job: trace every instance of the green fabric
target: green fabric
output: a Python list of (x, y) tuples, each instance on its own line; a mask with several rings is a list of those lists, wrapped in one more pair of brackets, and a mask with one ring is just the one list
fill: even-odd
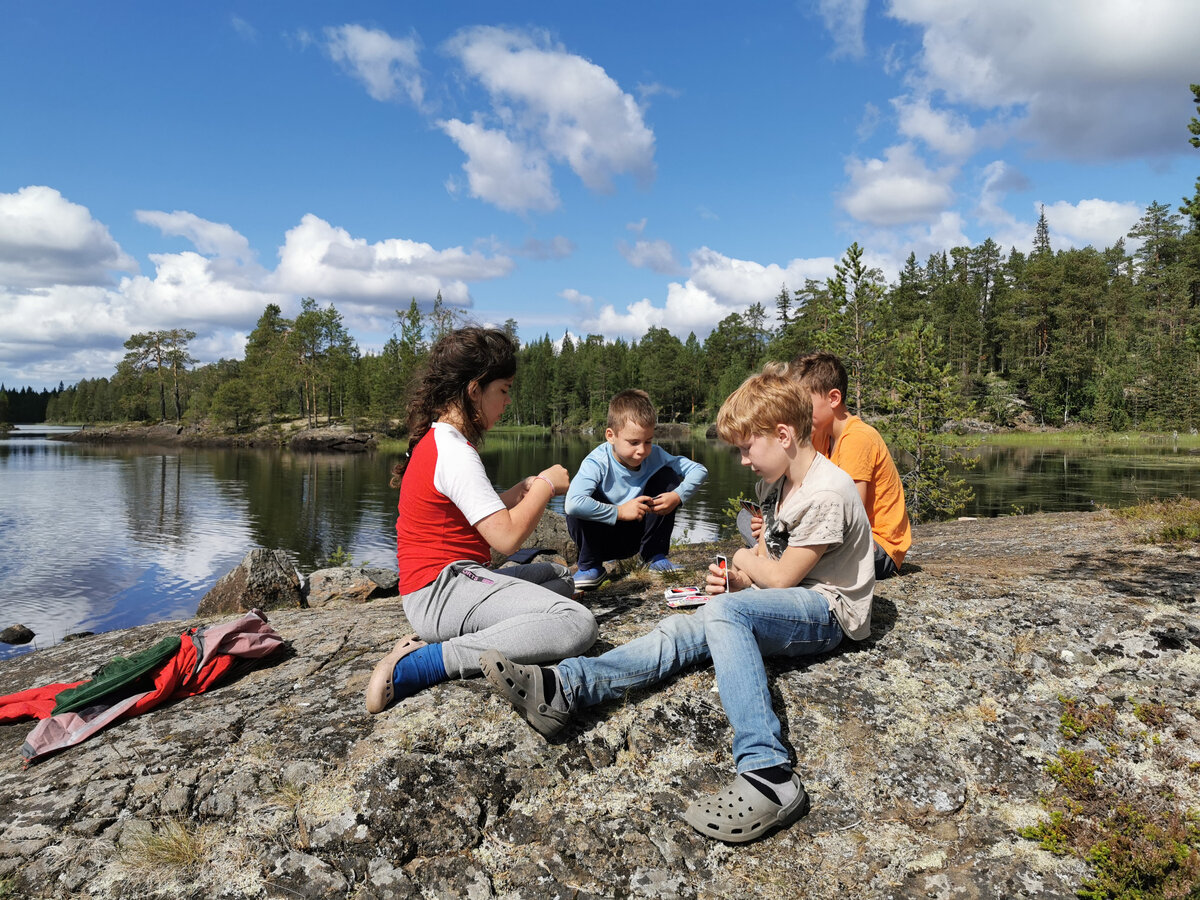
[(149, 689), (151, 682), (148, 678), (145, 687), (141, 683), (141, 679), (174, 655), (180, 649), (180, 636), (174, 636), (163, 639), (152, 647), (127, 658), (118, 656), (107, 663), (93, 679), (56, 695), (56, 704), (52, 714), (77, 711), (108, 697), (110, 704), (133, 694)]

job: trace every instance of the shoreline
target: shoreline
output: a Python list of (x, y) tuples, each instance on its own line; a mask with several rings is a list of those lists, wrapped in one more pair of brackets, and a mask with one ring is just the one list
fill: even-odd
[[(262, 427), (247, 433), (216, 433), (197, 426), (161, 424), (157, 425), (120, 424), (82, 427), (68, 434), (54, 435), (49, 439), (79, 443), (102, 443), (221, 448), (289, 448), (302, 451), (356, 452), (378, 449), (404, 451), (406, 438), (379, 431), (360, 431), (341, 423), (313, 427), (293, 421)], [(983, 445), (1050, 447), (1103, 447), (1124, 448), (1174, 446), (1183, 450), (1200, 452), (1200, 433), (1123, 431), (1109, 432), (1070, 427), (980, 428), (973, 422), (937, 436), (944, 446), (969, 449)], [(543, 426), (498, 425), (489, 432), (496, 437), (549, 436), (559, 434), (586, 436), (602, 435), (604, 430), (591, 427), (552, 428)], [(659, 423), (655, 438), (675, 441), (699, 438), (715, 440), (715, 424)]]

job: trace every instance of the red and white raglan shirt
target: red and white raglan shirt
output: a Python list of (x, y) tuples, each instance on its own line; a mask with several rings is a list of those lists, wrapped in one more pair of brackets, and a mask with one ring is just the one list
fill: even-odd
[(435, 422), (418, 443), (403, 474), (399, 498), (397, 526), (397, 552), (400, 593), (407, 594), (428, 586), (449, 563), (459, 560), (469, 560), (485, 566), (490, 564), (490, 546), (474, 526), (481, 520), (506, 507), (487, 475), (477, 451), (457, 429), (443, 422)]

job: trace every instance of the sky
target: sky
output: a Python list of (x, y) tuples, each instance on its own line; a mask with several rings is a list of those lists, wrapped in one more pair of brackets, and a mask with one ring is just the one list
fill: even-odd
[(294, 317), (304, 297), (335, 305), (363, 352), (379, 351), (413, 298), (427, 310), (438, 292), (470, 322), (499, 325), (513, 318), (521, 340), (591, 334), (635, 340), (652, 326), (703, 339), (720, 320), (759, 301), (771, 312), (780, 289), (827, 277), (853, 241), (892, 283), (905, 259), (995, 239), (1004, 249), (1028, 250), (1043, 206), (1054, 249), (1112, 246), (1154, 201), (1175, 206), (1193, 192), (1200, 156), (1187, 142), (1200, 38), (1200, 4), (1193, 0), (857, 0), (518, 3), (272, 2), (257, 3), (6, 0), (0, 4), (0, 384), (40, 388), (113, 374), (132, 333), (182, 327), (196, 332), (190, 351), (201, 363), (243, 356), (246, 337), (270, 302)]

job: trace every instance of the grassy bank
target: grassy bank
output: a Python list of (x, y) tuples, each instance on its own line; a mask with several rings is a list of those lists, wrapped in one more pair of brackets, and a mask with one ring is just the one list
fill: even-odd
[(1164, 501), (1147, 501), (1117, 510), (1116, 514), (1133, 523), (1142, 539), (1152, 543), (1200, 543), (1200, 500), (1191, 498), (1178, 498)]
[(941, 437), (948, 446), (971, 448), (986, 445), (1004, 447), (1090, 448), (1101, 447), (1127, 449), (1177, 447), (1184, 449), (1200, 449), (1200, 435), (1183, 433), (1143, 432), (1103, 432), (1071, 429), (1059, 431), (1035, 432), (1021, 432), (1015, 431), (990, 434), (945, 435)]

